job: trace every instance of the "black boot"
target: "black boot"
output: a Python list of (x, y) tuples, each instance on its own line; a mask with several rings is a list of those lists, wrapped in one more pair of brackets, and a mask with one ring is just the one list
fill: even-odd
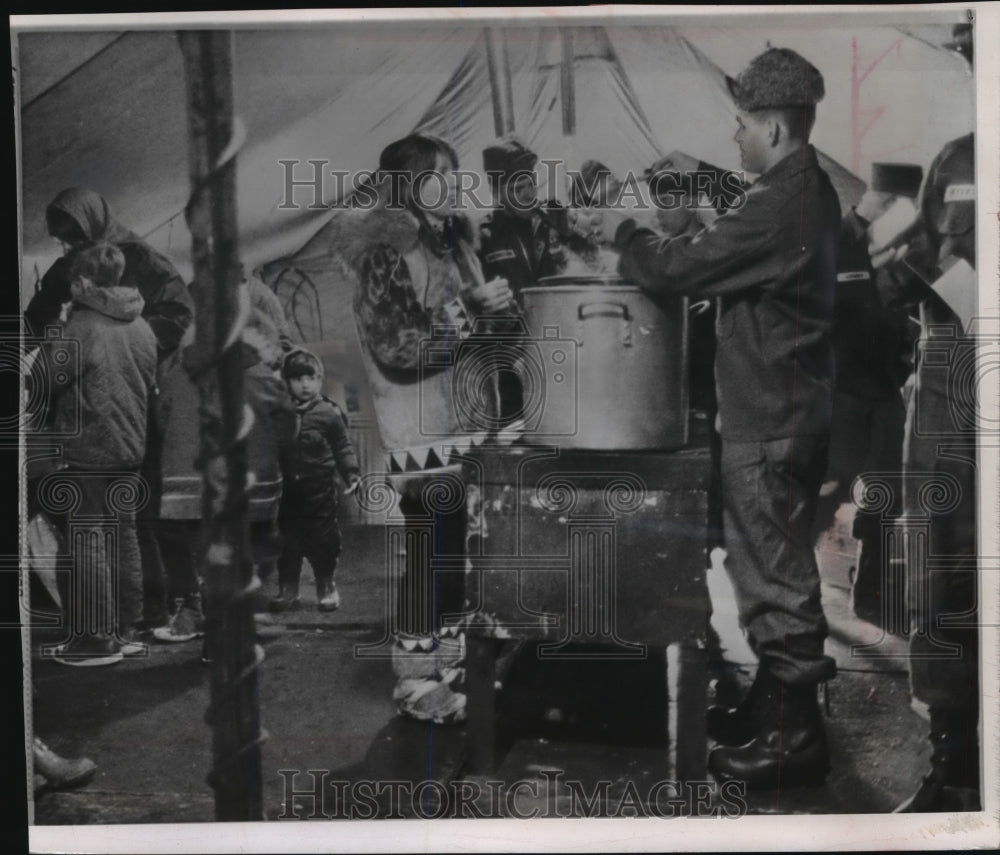
[(757, 734), (763, 725), (778, 696), (779, 684), (765, 663), (761, 661), (751, 687), (745, 697), (736, 707), (730, 708), (716, 705), (708, 708), (706, 715), (707, 734), (717, 743), (727, 746), (740, 746), (750, 742)]
[(722, 747), (714, 749), (709, 756), (709, 769), (718, 780), (742, 780), (749, 789), (822, 785), (830, 769), (827, 745), (814, 685), (796, 686), (778, 682), (778, 692), (769, 705), (767, 721), (748, 744), (738, 747)]
[(979, 748), (975, 722), (968, 722), (968, 716), (942, 713), (932, 710), (930, 740), (932, 744), (931, 769), (913, 795), (895, 809), (895, 813), (914, 812), (952, 812), (981, 810), (979, 779)]

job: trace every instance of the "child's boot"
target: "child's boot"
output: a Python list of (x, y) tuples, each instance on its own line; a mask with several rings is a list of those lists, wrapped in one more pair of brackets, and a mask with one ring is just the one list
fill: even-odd
[(393, 695), (400, 715), (422, 721), (430, 721), (436, 724), (460, 724), (466, 720), (466, 695), (453, 689), (461, 659), (460, 642), (451, 639), (443, 645), (434, 637), (398, 638), (393, 650), (393, 669), (397, 680)]
[(331, 612), (337, 610), (340, 605), (340, 596), (335, 582), (331, 579), (321, 579), (316, 581), (318, 607), (321, 612)]
[(270, 609), (274, 612), (286, 612), (298, 610), (301, 606), (298, 584), (284, 584), (279, 587), (279, 593), (270, 603)]

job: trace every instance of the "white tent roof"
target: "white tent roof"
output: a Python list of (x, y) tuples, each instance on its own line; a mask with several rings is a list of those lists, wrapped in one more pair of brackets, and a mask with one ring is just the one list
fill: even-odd
[[(737, 167), (731, 105), (722, 88), (721, 72), (735, 73), (770, 42), (795, 48), (820, 68), (828, 84), (813, 140), (833, 159), (865, 176), (874, 159), (908, 160), (926, 166), (944, 142), (973, 128), (973, 85), (959, 58), (934, 47), (949, 36), (950, 24), (926, 27), (910, 36), (890, 26), (743, 28), (682, 26), (576, 28), (577, 130), (575, 137), (562, 136), (559, 94), (559, 39), (556, 27), (510, 27), (503, 30), (511, 59), (517, 131), (544, 157), (561, 157), (571, 169), (590, 157), (605, 161), (615, 172), (646, 167), (656, 155), (678, 148), (724, 167)], [(283, 210), (284, 172), (277, 160), (301, 160), (296, 178), (309, 177), (308, 159), (326, 159), (332, 167), (355, 172), (375, 167), (380, 148), (419, 126), (452, 140), (465, 167), (481, 167), (481, 148), (495, 136), (481, 25), (436, 24), (330, 24), (294, 28), (236, 31), (236, 105), (249, 134), (239, 157), (238, 196), (242, 254), (251, 266), (295, 251), (322, 223), (327, 212), (307, 209), (310, 193), (298, 190), (299, 210)], [(165, 250), (186, 270), (190, 242), (180, 214), (188, 195), (184, 68), (175, 35), (168, 31), (15, 34), (20, 91), (24, 261), (28, 289), (36, 266), (42, 272), (59, 250), (45, 230), (44, 207), (63, 187), (89, 186), (105, 195), (119, 220)], [(857, 105), (851, 102), (851, 64), (863, 68), (889, 47), (888, 53), (860, 88)], [(850, 133), (852, 109), (866, 123), (881, 109), (856, 156)]]

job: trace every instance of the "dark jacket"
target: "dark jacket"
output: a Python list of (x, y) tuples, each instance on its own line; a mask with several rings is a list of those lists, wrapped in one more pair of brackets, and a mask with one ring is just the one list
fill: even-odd
[[(913, 227), (903, 234), (910, 246), (902, 260), (891, 264), (887, 278), (892, 279), (895, 295), (903, 295), (903, 303), (919, 302), (921, 326), (921, 350), (932, 337), (936, 356), (930, 361), (918, 354), (916, 368), (917, 386), (926, 401), (922, 408), (922, 423), (944, 431), (953, 431), (955, 427), (948, 407), (939, 400), (931, 405), (929, 395), (942, 399), (953, 399), (955, 378), (942, 364), (959, 365), (959, 351), (970, 346), (957, 314), (930, 286), (956, 257), (975, 267), (975, 156), (974, 135), (970, 134), (947, 144), (932, 163), (921, 192), (919, 216)], [(946, 333), (949, 327), (958, 334)]]
[(876, 278), (869, 251), (868, 223), (852, 209), (843, 217), (838, 250), (837, 283), (832, 338), (835, 356), (836, 387), (839, 392), (869, 400), (888, 400), (896, 398), (908, 372), (903, 355), (906, 314), (890, 312), (883, 305), (876, 286)]
[(582, 255), (585, 259), (596, 253), (596, 248), (572, 230), (567, 219), (568, 211), (551, 201), (533, 218), (521, 218), (502, 209), (495, 209), (480, 226), (480, 253), (484, 275), (487, 280), (497, 277), (505, 277), (520, 306), (522, 288), (536, 286), (540, 278), (562, 274), (567, 268), (570, 252)]
[(298, 433), (290, 459), (289, 476), (295, 480), (308, 480), (320, 477), (331, 477), (336, 470), (346, 482), (351, 474), (358, 475), (360, 470), (357, 457), (349, 436), (346, 416), (337, 404), (321, 395), (304, 405), (297, 406), (299, 421)]
[[(136, 289), (123, 287), (101, 288), (88, 284), (85, 289), (74, 294), (71, 314), (64, 327), (62, 338), (45, 344), (46, 349), (74, 348), (79, 357), (79, 368), (50, 398), (54, 407), (52, 429), (57, 435), (64, 436), (62, 459), (72, 467), (100, 469), (130, 469), (139, 467), (145, 453), (148, 403), (155, 385), (156, 363), (156, 341), (151, 329), (141, 317), (143, 302)], [(53, 352), (48, 360), (51, 365), (63, 364)], [(64, 363), (73, 366), (75, 360)]]
[(663, 240), (629, 220), (620, 225), (615, 243), (622, 252), (619, 269), (623, 276), (655, 294), (686, 294), (696, 297), (718, 297), (716, 376), (721, 435), (729, 441), (755, 441), (828, 433), (831, 415), (833, 360), (830, 339), (836, 272), (836, 252), (841, 218), (838, 198), (811, 145), (783, 159), (754, 183), (742, 207), (729, 211), (696, 235)]
[(975, 218), (974, 135), (970, 134), (947, 143), (933, 162), (927, 174), (921, 193), (918, 216), (912, 225), (900, 232), (887, 247), (907, 247), (903, 258), (888, 265), (881, 271), (879, 286), (883, 293), (883, 299), (890, 304), (911, 308), (923, 301), (923, 310), (929, 323), (952, 323), (955, 319), (946, 306), (931, 290), (930, 285), (942, 274), (942, 265), (950, 258), (963, 259), (975, 268)]
[[(105, 241), (115, 244), (123, 253), (126, 264), (120, 285), (137, 288), (144, 302), (143, 317), (155, 333), (160, 359), (164, 358), (175, 349), (193, 317), (193, 301), (182, 278), (169, 260), (133, 233), (116, 222), (111, 215), (106, 201), (96, 192), (80, 188), (72, 188), (59, 194), (49, 208), (59, 210), (73, 218), (89, 241)], [(43, 335), (45, 327), (58, 321), (62, 305), (70, 300), (69, 266), (73, 256), (72, 251), (55, 262), (43, 276), (39, 291), (34, 295), (25, 312), (25, 324), (34, 335)]]

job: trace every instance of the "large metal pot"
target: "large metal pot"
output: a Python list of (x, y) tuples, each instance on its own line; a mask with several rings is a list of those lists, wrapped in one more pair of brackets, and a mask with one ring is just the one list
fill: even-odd
[(525, 360), (525, 402), (534, 401), (535, 418), (527, 420), (528, 434), (565, 448), (597, 450), (656, 450), (676, 448), (687, 443), (688, 401), (688, 355), (687, 299), (681, 296), (655, 301), (616, 275), (542, 278), (539, 286), (522, 290), (525, 319), (535, 357)]

